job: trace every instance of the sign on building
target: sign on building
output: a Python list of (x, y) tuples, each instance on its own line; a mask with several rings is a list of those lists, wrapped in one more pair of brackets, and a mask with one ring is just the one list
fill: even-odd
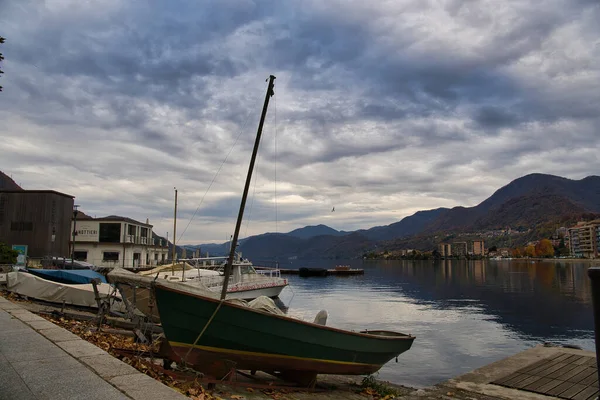
[(16, 265), (25, 267), (26, 263), (28, 247), (27, 245), (12, 245), (12, 249), (18, 252), (17, 261)]

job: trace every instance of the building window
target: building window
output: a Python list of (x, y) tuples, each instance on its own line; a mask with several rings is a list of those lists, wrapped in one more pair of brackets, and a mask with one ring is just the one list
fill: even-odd
[(141, 231), (140, 236), (143, 237), (148, 237), (148, 228), (141, 227)]
[(121, 223), (99, 223), (99, 242), (104, 243), (119, 243), (121, 234)]
[(128, 225), (128, 235), (136, 236), (136, 226), (134, 225)]
[(11, 222), (11, 231), (32, 231), (33, 229), (33, 222)]
[(118, 261), (119, 259), (119, 252), (103, 252), (103, 261)]
[(158, 261), (158, 253), (155, 253), (154, 256), (154, 260), (157, 261)]
[(74, 260), (79, 261), (86, 261), (87, 259), (87, 251), (74, 251)]

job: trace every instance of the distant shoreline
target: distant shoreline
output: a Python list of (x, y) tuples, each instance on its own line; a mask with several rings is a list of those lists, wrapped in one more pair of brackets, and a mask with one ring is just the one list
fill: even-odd
[[(571, 262), (599, 262), (600, 264), (600, 258), (596, 259), (580, 258), (513, 258), (509, 259), (494, 260), (495, 261), (501, 261), (505, 260), (510, 261), (510, 260), (529, 261), (540, 261)], [(491, 260), (493, 259), (488, 259)]]

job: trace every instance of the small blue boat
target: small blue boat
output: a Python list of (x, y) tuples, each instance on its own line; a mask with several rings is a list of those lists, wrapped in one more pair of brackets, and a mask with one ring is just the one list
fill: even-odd
[(59, 283), (70, 284), (90, 284), (94, 278), (99, 279), (103, 283), (107, 283), (106, 278), (101, 274), (95, 271), (82, 269), (83, 270), (70, 270), (48, 269), (38, 269), (28, 268), (26, 271), (41, 278)]

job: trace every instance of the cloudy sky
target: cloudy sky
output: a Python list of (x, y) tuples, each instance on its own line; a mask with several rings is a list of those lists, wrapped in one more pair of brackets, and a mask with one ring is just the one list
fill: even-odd
[(178, 237), (181, 243), (223, 242), (232, 233), (269, 74), (276, 75), (275, 95), (271, 100), (241, 236), (292, 229), (321, 223), (345, 231), (392, 223), (419, 210), (460, 205), (474, 206), (515, 178), (535, 171), (579, 179), (600, 171), (600, 3), (596, 0), (379, 1), (339, 0), (258, 1), (246, 0), (185, 1), (77, 0), (0, 0), (0, 35), (6, 38), (0, 98), (0, 168), (27, 189), (52, 189), (72, 194), (85, 213), (98, 216), (116, 214), (144, 220), (148, 217), (159, 235), (172, 234), (173, 188), (179, 189)]

